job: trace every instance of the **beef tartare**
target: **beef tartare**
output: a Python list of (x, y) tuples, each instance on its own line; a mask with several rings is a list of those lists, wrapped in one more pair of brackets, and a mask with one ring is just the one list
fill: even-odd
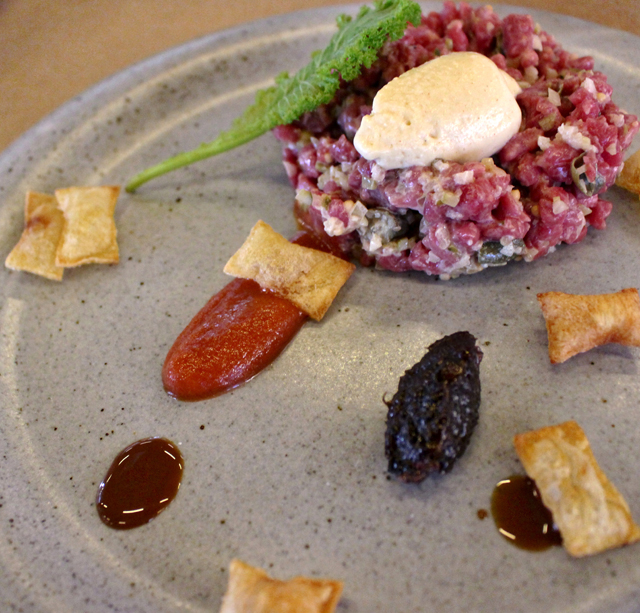
[[(612, 100), (612, 88), (603, 74), (595, 70), (592, 57), (578, 57), (563, 49), (551, 35), (541, 30), (528, 15), (512, 14), (501, 20), (489, 6), (475, 9), (464, 3), (445, 2), (442, 11), (423, 15), (419, 26), (409, 25), (403, 37), (384, 46), (377, 61), (354, 80), (343, 83), (331, 102), (307, 113), (294, 123), (275, 128), (274, 135), (282, 142), (285, 170), (296, 192), (294, 211), (299, 223), (360, 263), (394, 271), (419, 270), (445, 279), (479, 271), (515, 259), (534, 260), (554, 250), (561, 243), (572, 244), (583, 240), (589, 226), (602, 230), (613, 205), (601, 197), (622, 169), (624, 153), (640, 128), (636, 117), (621, 110)], [(375, 161), (363, 158), (352, 142), (364, 116), (370, 114), (375, 94), (394, 78), (437, 57), (463, 51), (482, 53), (518, 82), (522, 90), (516, 98), (522, 112), (521, 128), (494, 156), (475, 161), (457, 162), (439, 158), (428, 166), (386, 169)]]

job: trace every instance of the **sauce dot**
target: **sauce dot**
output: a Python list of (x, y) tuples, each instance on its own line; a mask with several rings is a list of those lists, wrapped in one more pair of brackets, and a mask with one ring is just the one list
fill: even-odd
[(181, 453), (172, 442), (163, 438), (155, 437), (136, 441), (121, 451), (114, 460), (99, 488), (96, 501), (98, 513), (102, 521), (110, 527), (117, 529), (130, 529), (146, 524), (166, 508), (176, 495), (180, 486), (184, 463)]
[(528, 477), (521, 475), (515, 475), (499, 482), (494, 489), (491, 500), (491, 513), (500, 534), (517, 547), (531, 551), (541, 551), (563, 543), (560, 533), (554, 525), (551, 513), (543, 504), (534, 481)]

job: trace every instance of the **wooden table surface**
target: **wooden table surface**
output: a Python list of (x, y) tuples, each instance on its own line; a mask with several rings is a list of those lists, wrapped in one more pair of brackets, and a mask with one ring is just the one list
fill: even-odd
[[(247, 21), (297, 10), (336, 4), (326, 0), (181, 0), (0, 0), (0, 150), (5, 149), (13, 140), (54, 109), (81, 91), (131, 64), (163, 50), (197, 37)], [(506, 3), (563, 13), (640, 35), (640, 13), (636, 0), (522, 0)]]

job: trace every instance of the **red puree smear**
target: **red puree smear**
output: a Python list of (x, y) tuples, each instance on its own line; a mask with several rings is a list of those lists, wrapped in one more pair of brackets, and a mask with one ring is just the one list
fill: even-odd
[[(251, 379), (277, 358), (307, 320), (307, 316), (291, 302), (263, 289), (253, 280), (235, 279), (210, 299), (179, 336), (167, 355), (162, 371), (164, 389), (172, 396), (184, 401), (196, 401), (214, 397), (238, 386)], [(328, 251), (326, 246), (307, 233), (299, 233), (291, 242), (307, 247)]]
[(307, 316), (291, 302), (261, 288), (257, 283), (251, 280), (235, 279), (214, 296), (194, 318), (179, 336), (167, 356), (162, 371), (162, 377), (165, 390), (179, 400), (194, 401), (206, 399), (223, 393), (249, 380), (274, 361), (306, 321)]
[(124, 449), (114, 460), (99, 488), (96, 502), (99, 516), (106, 525), (116, 529), (130, 529), (146, 524), (166, 508), (176, 495), (180, 486), (184, 463), (181, 453), (173, 443), (163, 438), (149, 438), (135, 442)]

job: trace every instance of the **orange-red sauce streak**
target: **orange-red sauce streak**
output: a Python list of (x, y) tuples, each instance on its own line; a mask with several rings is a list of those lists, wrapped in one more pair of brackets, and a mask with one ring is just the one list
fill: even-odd
[(197, 401), (221, 394), (249, 380), (262, 370), (278, 356), (306, 321), (307, 315), (301, 311), (291, 302), (261, 288), (257, 283), (251, 280), (235, 279), (214, 296), (195, 317), (178, 337), (166, 358), (162, 372), (163, 383), (166, 391), (180, 400)]
[[(179, 336), (167, 355), (162, 371), (162, 378), (165, 390), (179, 400), (196, 401), (214, 397), (238, 386), (251, 379), (278, 357), (307, 319), (307, 315), (289, 301), (261, 288), (257, 283), (251, 280), (235, 279), (213, 296)], [(292, 240), (297, 244), (327, 250), (324, 246), (316, 242), (306, 233)]]

